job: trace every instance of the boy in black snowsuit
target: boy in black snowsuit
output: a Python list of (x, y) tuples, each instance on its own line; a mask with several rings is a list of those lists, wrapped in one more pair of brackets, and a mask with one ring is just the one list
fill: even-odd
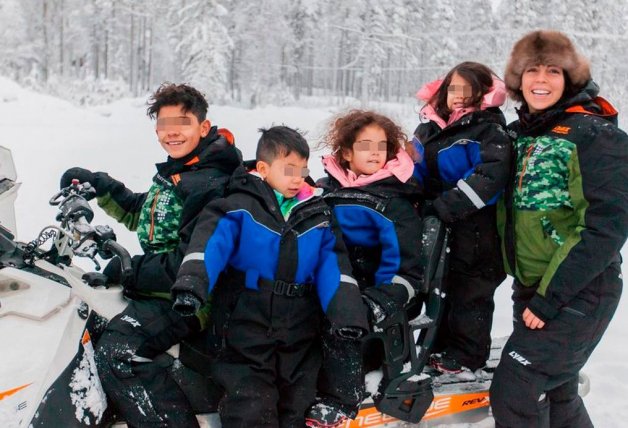
[[(89, 183), (95, 188), (99, 206), (108, 214), (137, 233), (144, 254), (132, 257), (133, 275), (123, 282), (125, 295), (131, 299), (127, 308), (111, 320), (98, 343), (96, 359), (103, 386), (116, 411), (132, 426), (168, 427), (181, 426), (198, 426), (192, 407), (168, 370), (172, 361), (163, 355), (168, 348), (203, 329), (207, 316), (207, 307), (192, 317), (182, 318), (171, 309), (170, 291), (200, 211), (209, 201), (222, 196), (230, 175), (242, 160), (229, 131), (216, 129), (206, 118), (208, 104), (201, 92), (187, 85), (164, 84), (153, 95), (147, 114), (152, 118), (157, 118), (156, 131), (159, 142), (169, 156), (166, 162), (158, 164), (151, 188), (146, 193), (134, 193), (104, 172), (94, 172), (81, 168), (72, 168), (63, 174), (60, 185), (65, 188), (74, 179)], [(115, 257), (104, 270), (109, 282), (118, 283), (121, 278), (121, 263)]]
[[(212, 292), (216, 311), (212, 311), (215, 325), (224, 334), (226, 349), (211, 371), (216, 379), (227, 390), (219, 409), (223, 426), (288, 427), (304, 427), (305, 411), (314, 401), (321, 354), (319, 342), (323, 312), (327, 317), (335, 335), (357, 339), (367, 331), (366, 313), (356, 281), (350, 276), (351, 268), (341, 236), (331, 215), (331, 211), (318, 195), (320, 191), (305, 183), (309, 147), (298, 131), (282, 126), (263, 130), (257, 149), (257, 170), (251, 174), (242, 168), (235, 172), (229, 186), (229, 195), (208, 205), (200, 218), (173, 288), (176, 309), (183, 314), (193, 313)], [(224, 310), (230, 314), (222, 320), (215, 316)], [(227, 294), (229, 303), (216, 303)]]

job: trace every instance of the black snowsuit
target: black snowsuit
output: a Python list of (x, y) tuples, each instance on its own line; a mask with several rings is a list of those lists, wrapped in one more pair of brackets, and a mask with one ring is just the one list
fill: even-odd
[[(599, 342), (617, 307), (622, 289), (620, 251), (628, 235), (628, 136), (616, 127), (617, 112), (604, 100), (597, 97), (598, 87), (591, 80), (581, 92), (546, 111), (535, 115), (527, 114), (525, 105), (519, 112), (520, 120), (509, 125), (517, 136), (515, 143), (517, 154), (516, 168), (506, 193), (503, 227), (506, 268), (514, 275), (513, 294), (514, 307), (513, 332), (505, 346), (491, 385), (491, 407), (498, 427), (593, 427), (578, 391), (578, 374)], [(526, 308), (545, 323), (541, 329), (527, 328), (521, 316)]]
[[(359, 283), (361, 292), (373, 300), (389, 315), (404, 308), (413, 297), (418, 296), (422, 277), (422, 269), (420, 265), (421, 221), (418, 211), (420, 189), (415, 180), (410, 178), (405, 184), (394, 176), (360, 187), (342, 187), (337, 180), (331, 176), (316, 183), (325, 189), (324, 201), (332, 208), (343, 233), (343, 238), (348, 249), (354, 276)], [(319, 379), (319, 400), (343, 411), (347, 416), (354, 418), (364, 397), (364, 369), (373, 370), (379, 367), (383, 361), (367, 348), (362, 363), (362, 343), (324, 334), (323, 339), (324, 360)]]
[(259, 177), (240, 168), (233, 176), (229, 186), (229, 195), (208, 205), (198, 222), (186, 257), (173, 288), (173, 293), (184, 291), (194, 293), (200, 300), (206, 300), (211, 291), (214, 308), (212, 315), (213, 323), (225, 341), (225, 347), (212, 369), (213, 376), (226, 390), (219, 409), (222, 424), (226, 427), (302, 427), (305, 423), (305, 410), (315, 401), (316, 377), (321, 362), (320, 337), (323, 313), (336, 331), (344, 326), (367, 330), (366, 314), (354, 279), (350, 277), (350, 267), (345, 248), (329, 209), (319, 196), (310, 196), (295, 205), (287, 218), (283, 216), (274, 190)]
[(433, 206), (441, 219), (451, 227), (449, 266), (446, 278), (446, 302), (433, 352), (442, 351), (473, 371), (484, 366), (489, 355), (491, 340), (490, 334), (494, 307), (493, 297), (496, 287), (505, 279), (497, 231), (495, 202), (506, 185), (511, 163), (512, 153), (510, 138), (506, 133), (504, 116), (497, 107), (469, 113), (443, 129), (432, 121), (420, 124), (415, 131), (414, 144), (422, 158), (415, 168), (415, 175), (425, 185), (426, 199), (433, 199)]
[[(162, 427), (197, 426), (194, 409), (173, 377), (172, 358), (162, 353), (183, 339), (196, 340), (208, 317), (206, 306), (197, 316), (184, 318), (171, 310), (170, 290), (186, 250), (200, 211), (210, 201), (222, 196), (232, 171), (242, 162), (239, 150), (213, 127), (193, 152), (181, 159), (168, 158), (167, 162), (158, 164), (151, 191), (147, 193), (133, 193), (122, 184), (103, 173), (96, 173), (99, 204), (110, 214), (133, 230), (143, 230), (147, 239), (141, 242), (146, 253), (132, 257), (134, 274), (125, 284), (125, 294), (132, 298), (124, 311), (112, 319), (97, 344), (96, 360), (104, 388), (113, 406), (129, 426)], [(149, 206), (150, 218), (139, 214)], [(164, 208), (164, 214), (161, 218), (156, 214), (156, 208)], [(173, 209), (165, 208), (172, 203)]]

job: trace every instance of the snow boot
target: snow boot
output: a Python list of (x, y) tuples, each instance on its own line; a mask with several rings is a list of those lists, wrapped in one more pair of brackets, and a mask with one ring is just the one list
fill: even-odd
[(306, 426), (314, 428), (331, 428), (340, 427), (348, 418), (341, 410), (334, 406), (320, 402), (318, 402), (309, 409), (306, 415)]

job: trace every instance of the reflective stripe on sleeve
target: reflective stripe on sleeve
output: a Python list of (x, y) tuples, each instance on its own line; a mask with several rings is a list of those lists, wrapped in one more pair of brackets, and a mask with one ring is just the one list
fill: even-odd
[(469, 198), (476, 208), (480, 209), (487, 205), (483, 201), (479, 196), (468, 183), (461, 179), (457, 183), (457, 187)]

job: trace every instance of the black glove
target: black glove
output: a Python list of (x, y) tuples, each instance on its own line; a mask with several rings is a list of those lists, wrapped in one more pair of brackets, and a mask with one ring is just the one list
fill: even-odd
[(383, 308), (379, 305), (372, 299), (366, 295), (362, 295), (363, 300), (367, 308), (367, 315), (371, 324), (377, 324), (381, 322), (386, 318), (386, 314)]
[(403, 310), (408, 298), (408, 291), (401, 285), (393, 283), (394, 284), (386, 284), (374, 287), (366, 288), (363, 292), (362, 297), (369, 310), (368, 315), (371, 321), (375, 323), (380, 323), (387, 317), (400, 310)]
[(92, 172), (83, 168), (75, 167), (66, 171), (62, 176), (60, 182), (60, 187), (63, 188), (69, 186), (72, 182), (73, 179), (77, 179), (81, 184), (88, 182), (95, 191), (95, 196), (100, 197), (108, 193), (117, 185), (122, 185), (112, 178), (106, 173), (102, 172)]
[(136, 356), (151, 359), (166, 351), (172, 346), (186, 338), (192, 334), (201, 331), (201, 326), (200, 321), (197, 316), (183, 317), (175, 313), (171, 313), (168, 315), (172, 322), (158, 333), (151, 336), (139, 347), (135, 353)]
[(115, 256), (110, 261), (103, 270), (103, 274), (107, 277), (107, 284), (119, 284), (124, 285), (122, 282), (122, 266), (121, 261), (119, 257)]
[(175, 294), (175, 300), (173, 306), (173, 310), (178, 314), (184, 317), (194, 316), (200, 308), (202, 303), (200, 299), (190, 292), (182, 291)]
[(69, 186), (72, 182), (73, 179), (77, 179), (81, 183), (89, 182), (96, 189), (96, 179), (94, 173), (86, 169), (78, 167), (74, 167), (67, 170), (62, 176), (60, 180), (60, 188), (62, 189)]

